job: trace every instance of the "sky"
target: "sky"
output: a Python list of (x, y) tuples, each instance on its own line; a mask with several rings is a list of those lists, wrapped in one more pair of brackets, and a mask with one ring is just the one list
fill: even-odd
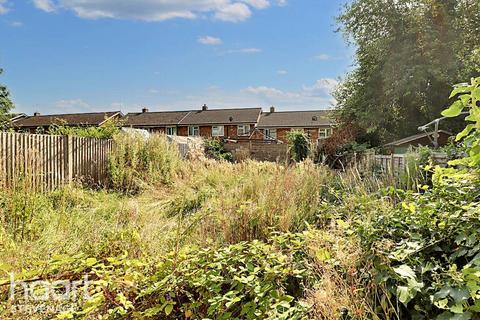
[(272, 105), (279, 110), (311, 110), (332, 108), (336, 104), (330, 92), (352, 67), (354, 51), (336, 31), (335, 17), (340, 13), (344, 0), (0, 0), (0, 66), (5, 72), (0, 79), (10, 90), (16, 107), (15, 111), (30, 114), (37, 111), (43, 114), (54, 113), (109, 111), (137, 112), (144, 106), (153, 111), (199, 109), (205, 103), (211, 108), (263, 107), (266, 111)]

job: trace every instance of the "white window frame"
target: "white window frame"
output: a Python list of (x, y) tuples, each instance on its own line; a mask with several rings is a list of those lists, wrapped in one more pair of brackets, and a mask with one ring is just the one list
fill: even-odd
[(277, 139), (277, 129), (275, 128), (269, 128), (264, 130), (265, 136), (266, 138), (273, 139)]
[(226, 128), (222, 125), (217, 125), (219, 126), (212, 126), (212, 137), (222, 137), (226, 134), (224, 134), (225, 130), (223, 129)]
[(325, 139), (329, 138), (332, 134), (332, 128), (320, 128), (319, 131), (318, 138), (321, 139)]
[(189, 126), (188, 129), (188, 136), (200, 136), (200, 127), (198, 126)]
[(237, 136), (248, 136), (250, 133), (250, 125), (237, 125)]
[[(176, 136), (177, 134), (177, 128), (174, 126), (167, 126), (165, 130), (166, 135), (170, 135)], [(172, 132), (173, 133), (169, 134), (169, 130), (172, 130)]]

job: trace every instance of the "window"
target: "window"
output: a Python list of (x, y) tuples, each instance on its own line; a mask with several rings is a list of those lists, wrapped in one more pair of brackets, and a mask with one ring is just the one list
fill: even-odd
[(175, 127), (166, 127), (166, 134), (169, 135), (177, 135), (177, 128)]
[(276, 129), (265, 129), (265, 137), (268, 139), (277, 139), (277, 133)]
[(189, 126), (188, 131), (188, 135), (191, 136), (199, 136), (199, 127), (197, 126)]
[(237, 128), (237, 136), (244, 136), (249, 134), (250, 130), (250, 126), (248, 125), (238, 125)]
[(319, 139), (325, 139), (331, 136), (332, 134), (332, 129), (330, 128), (326, 128), (322, 129), (319, 129)]
[(213, 137), (217, 137), (224, 136), (224, 126), (212, 126), (212, 135)]

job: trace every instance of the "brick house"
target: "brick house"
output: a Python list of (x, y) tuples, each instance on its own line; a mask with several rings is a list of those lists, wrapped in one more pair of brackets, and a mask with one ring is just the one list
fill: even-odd
[(40, 131), (47, 131), (50, 126), (55, 125), (60, 125), (72, 127), (97, 127), (106, 124), (108, 121), (121, 119), (124, 115), (119, 111), (113, 111), (111, 112), (79, 113), (65, 114), (43, 115), (37, 112), (32, 116), (27, 116), (25, 115), (11, 120), (10, 125), (15, 131), (22, 132), (36, 133)]
[(163, 132), (170, 135), (189, 136), (216, 137), (229, 139), (248, 138), (253, 131), (258, 122), (262, 111), (261, 108), (214, 109), (210, 111), (205, 104), (201, 110), (162, 112), (149, 112), (146, 108), (140, 113), (130, 113), (126, 115), (125, 126), (134, 128), (145, 129), (154, 132)]
[(125, 116), (124, 121), (124, 126), (139, 129), (143, 129), (153, 133), (163, 133), (169, 135), (177, 135), (179, 131), (179, 125), (180, 121), (186, 117), (191, 111), (177, 111), (155, 112), (151, 112), (145, 108), (139, 113), (129, 113)]
[(303, 130), (308, 134), (313, 142), (330, 137), (335, 123), (328, 110), (308, 111), (298, 111), (276, 112), (274, 107), (270, 108), (270, 112), (262, 113), (257, 126), (257, 131), (261, 133), (266, 139), (275, 140), (286, 142), (286, 134), (292, 130)]

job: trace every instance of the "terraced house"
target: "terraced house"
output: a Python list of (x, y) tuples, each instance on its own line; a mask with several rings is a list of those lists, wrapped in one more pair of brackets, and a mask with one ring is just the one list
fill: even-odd
[(273, 106), (268, 112), (263, 112), (261, 108), (210, 109), (205, 105), (197, 110), (152, 112), (146, 108), (137, 113), (128, 113), (125, 117), (120, 111), (88, 113), (65, 114), (22, 116), (11, 122), (11, 126), (17, 131), (30, 132), (45, 132), (49, 126), (57, 124), (80, 127), (89, 126), (101, 126), (113, 119), (121, 119), (124, 126), (130, 128), (143, 129), (153, 133), (163, 133), (169, 135), (187, 136), (218, 137), (226, 140), (280, 142), (286, 142), (286, 133), (292, 130), (304, 130), (314, 142), (327, 138), (332, 134), (334, 123), (328, 110), (310, 111), (297, 111), (277, 112)]
[(209, 109), (205, 104), (201, 109), (188, 111), (156, 112), (149, 112), (147, 108), (138, 113), (130, 113), (126, 115), (125, 126), (134, 128), (145, 129), (151, 132), (162, 132), (170, 135), (189, 136), (214, 137), (229, 139), (252, 140), (265, 140), (286, 142), (286, 133), (292, 130), (304, 130), (314, 142), (329, 137), (332, 133), (334, 122), (328, 110), (276, 112), (274, 107), (270, 108), (269, 112), (263, 112), (261, 108)]
[(123, 116), (122, 112), (118, 111), (112, 111), (110, 112), (78, 113), (42, 115), (40, 113), (36, 113), (32, 116), (23, 115), (18, 116), (11, 120), (10, 125), (14, 130), (18, 132), (39, 133), (46, 132), (51, 125), (59, 125), (73, 127), (96, 127), (104, 125), (109, 121), (121, 119)]

